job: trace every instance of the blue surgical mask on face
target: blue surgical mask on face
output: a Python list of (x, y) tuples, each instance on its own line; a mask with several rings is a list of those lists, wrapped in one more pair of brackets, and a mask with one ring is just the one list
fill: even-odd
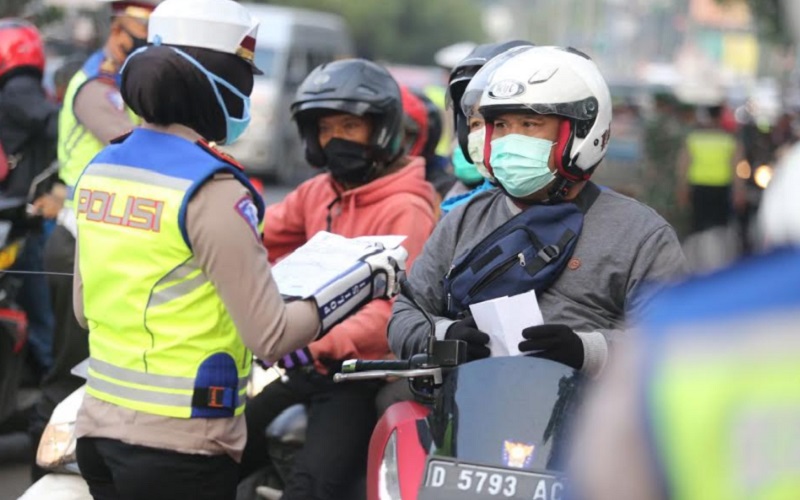
[(517, 134), (510, 134), (492, 141), (490, 163), (496, 179), (510, 195), (519, 198), (523, 198), (531, 195), (545, 187), (555, 178), (555, 174), (548, 167), (551, 152), (554, 142), (546, 140)]
[(454, 168), (454, 175), (466, 185), (472, 185), (480, 183), (483, 179), (483, 177), (474, 164), (468, 162), (463, 153), (460, 147), (456, 145), (453, 152), (452, 159), (452, 164)]
[[(203, 73), (209, 81), (215, 94), (218, 103), (223, 112), (226, 122), (226, 138), (220, 143), (228, 145), (231, 144), (239, 138), (247, 128), (251, 120), (250, 109), (250, 97), (245, 95), (229, 83), (220, 77), (209, 71), (195, 59), (181, 50), (174, 47), (169, 47), (183, 57)], [(220, 91), (219, 86), (223, 86), (236, 97), (242, 100), (243, 106), (242, 118), (236, 118), (231, 116), (225, 104)], [(144, 47), (132, 52), (126, 61), (138, 53), (148, 48)], [(156, 39), (153, 45), (160, 45), (160, 40)], [(120, 70), (120, 76), (123, 70)]]

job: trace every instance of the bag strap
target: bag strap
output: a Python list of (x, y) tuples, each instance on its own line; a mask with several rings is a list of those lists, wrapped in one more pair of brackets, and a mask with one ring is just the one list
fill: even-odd
[[(577, 236), (574, 231), (567, 229), (562, 235), (559, 240), (555, 245), (548, 245), (541, 248), (538, 252), (536, 257), (524, 267), (529, 274), (534, 275), (540, 271), (548, 264), (552, 261), (560, 257), (562, 252), (573, 239)], [(595, 184), (591, 182), (587, 183), (573, 202), (581, 211), (585, 215), (600, 195), (601, 189)]]
[(585, 215), (595, 202), (601, 193), (601, 189), (597, 185), (590, 181), (588, 181), (573, 202)]

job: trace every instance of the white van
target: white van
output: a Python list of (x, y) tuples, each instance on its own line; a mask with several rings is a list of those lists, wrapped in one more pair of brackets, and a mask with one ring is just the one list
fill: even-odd
[(285, 183), (295, 183), (313, 174), (305, 161), (297, 129), (290, 115), (290, 106), (298, 86), (315, 66), (335, 60), (354, 56), (353, 42), (345, 21), (338, 15), (309, 10), (268, 5), (244, 4), (260, 22), (255, 53), (255, 63), (265, 74), (256, 77), (251, 99), (251, 125), (238, 141), (224, 149), (244, 165), (248, 174), (260, 177), (271, 176)]

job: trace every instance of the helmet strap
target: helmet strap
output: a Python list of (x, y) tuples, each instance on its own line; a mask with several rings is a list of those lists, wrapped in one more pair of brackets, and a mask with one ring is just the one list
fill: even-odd
[(548, 191), (548, 197), (545, 203), (548, 204), (555, 204), (561, 202), (569, 193), (571, 189), (577, 182), (570, 180), (562, 175), (559, 171), (555, 175), (555, 182), (553, 183)]

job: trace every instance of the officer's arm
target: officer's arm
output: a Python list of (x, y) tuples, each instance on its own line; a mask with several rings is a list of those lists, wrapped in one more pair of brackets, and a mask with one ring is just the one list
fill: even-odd
[(225, 178), (218, 177), (204, 184), (187, 207), (187, 232), (192, 245), (194, 257), (219, 294), (245, 345), (259, 358), (274, 360), (282, 355), (307, 345), (321, 330), (315, 305), (311, 302), (301, 301), (285, 304), (273, 279), (267, 257), (256, 228), (242, 205), (250, 200), (249, 192), (236, 180), (229, 176)]
[[(640, 360), (641, 353), (627, 344), (616, 355), (609, 367), (587, 397), (571, 440), (574, 444), (570, 469), (574, 497), (595, 500), (637, 500), (642, 499), (663, 500), (657, 476), (651, 466), (654, 462), (646, 433), (646, 423), (642, 417), (645, 413), (642, 409), (646, 403), (640, 399), (644, 394), (639, 366), (644, 364)], [(618, 449), (624, 449), (625, 453), (609, 452)]]
[(76, 318), (81, 327), (88, 330), (88, 323), (85, 316), (83, 297), (83, 285), (79, 267), (79, 247), (76, 243), (75, 248), (73, 284), (73, 309)]
[(104, 144), (108, 144), (112, 140), (129, 132), (135, 125), (125, 110), (125, 106), (119, 91), (113, 84), (100, 79), (91, 81), (83, 86), (75, 97), (73, 108), (75, 115), (79, 122)]

